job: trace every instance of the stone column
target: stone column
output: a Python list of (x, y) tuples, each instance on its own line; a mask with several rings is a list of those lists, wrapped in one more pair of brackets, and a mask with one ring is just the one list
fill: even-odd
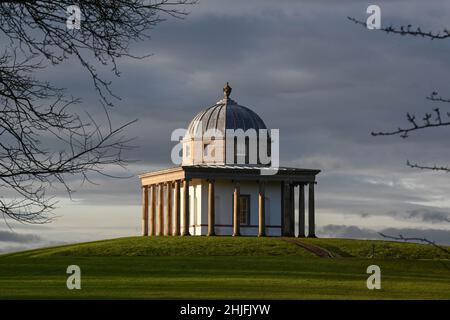
[(166, 187), (166, 206), (165, 225), (164, 234), (167, 235), (172, 235), (172, 220), (171, 222), (172, 216), (172, 207), (171, 198), (172, 186), (171, 182), (167, 182)]
[(240, 236), (240, 207), (239, 203), (240, 189), (240, 184), (239, 182), (235, 182), (233, 202), (233, 236)]
[(189, 223), (190, 225), (189, 218), (190, 215), (189, 210), (189, 182), (186, 178), (183, 182), (183, 207), (184, 223), (182, 236), (188, 236), (190, 235), (189, 230)]
[(150, 202), (151, 206), (150, 213), (150, 234), (151, 236), (155, 236), (156, 232), (156, 189), (155, 185), (151, 185), (151, 197)]
[(282, 235), (285, 236), (289, 236), (290, 222), (291, 204), (290, 199), (291, 197), (290, 186), (289, 182), (285, 181), (282, 185), (283, 185), (282, 202), (283, 208), (282, 215), (283, 213), (282, 222)]
[(311, 182), (310, 184), (309, 182), (309, 198), (308, 202), (309, 210), (309, 218), (308, 216), (309, 222), (308, 220), (309, 226), (309, 230), (308, 237), (316, 238), (315, 231), (315, 205), (314, 186), (315, 182)]
[(164, 217), (163, 213), (164, 203), (163, 193), (164, 193), (163, 185), (161, 182), (158, 186), (158, 235), (164, 235)]
[(207, 235), (210, 236), (214, 236), (215, 234), (215, 184), (214, 180), (208, 180), (208, 231)]
[(293, 237), (295, 236), (295, 188), (295, 184), (290, 182), (289, 187), (289, 215), (288, 232), (288, 236)]
[(259, 205), (259, 220), (258, 237), (262, 237), (266, 235), (265, 220), (265, 182), (260, 182), (259, 185), (258, 203)]
[(305, 201), (304, 184), (300, 182), (299, 187), (299, 201), (298, 212), (299, 210), (298, 219), (298, 237), (305, 237)]
[(142, 235), (144, 236), (148, 236), (148, 212), (149, 214), (148, 207), (148, 186), (143, 186), (142, 189)]
[(180, 182), (178, 179), (176, 182), (175, 180), (174, 203), (174, 231), (173, 235), (178, 236), (180, 235), (180, 186)]

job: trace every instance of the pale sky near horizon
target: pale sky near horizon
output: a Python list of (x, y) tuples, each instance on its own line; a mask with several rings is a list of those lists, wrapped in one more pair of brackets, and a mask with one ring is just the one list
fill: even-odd
[[(372, 2), (345, 0), (336, 5), (334, 1), (201, 0), (198, 4), (188, 8), (190, 14), (183, 20), (170, 19), (155, 27), (151, 38), (134, 46), (135, 53), (153, 53), (151, 57), (143, 60), (121, 59), (118, 64), (123, 75), (113, 80), (113, 91), (122, 98), (111, 113), (116, 122), (123, 122), (138, 118), (138, 122), (126, 132), (138, 147), (127, 156), (138, 161), (128, 167), (129, 179), (107, 179), (99, 176), (96, 185), (85, 184), (77, 187), (72, 201), (65, 193), (55, 190), (59, 203), (54, 223), (37, 226), (12, 223), (14, 234), (3, 222), (0, 226), (0, 252), (64, 242), (76, 242), (140, 234), (140, 189), (137, 174), (170, 166), (171, 132), (178, 128), (185, 128), (195, 115), (221, 98), (223, 86), (228, 80), (233, 88), (232, 98), (258, 113), (269, 128), (278, 128), (280, 132), (280, 156), (282, 165), (321, 169), (316, 194), (318, 235), (376, 239), (379, 230), (414, 236), (423, 236), (450, 245), (450, 174), (414, 170), (406, 166), (407, 159), (429, 165), (440, 164), (447, 166), (450, 152), (446, 129), (430, 130), (411, 135), (407, 140), (396, 137), (372, 137), (369, 132), (407, 126), (405, 112), (413, 112), (420, 116), (438, 106), (444, 110), (450, 106), (435, 104), (424, 99), (434, 90), (450, 98), (449, 82), (450, 72), (450, 40), (432, 41), (419, 38), (395, 36), (376, 31), (370, 31), (347, 20), (347, 15), (366, 20), (366, 9)], [(382, 11), (382, 25), (414, 24), (425, 30), (442, 30), (447, 27), (450, 16), (450, 3), (446, 1), (376, 1)], [(67, 63), (60, 66), (47, 68), (40, 76), (67, 88), (71, 94), (82, 98), (83, 102), (79, 107), (99, 116), (101, 109), (87, 73), (75, 63)]]

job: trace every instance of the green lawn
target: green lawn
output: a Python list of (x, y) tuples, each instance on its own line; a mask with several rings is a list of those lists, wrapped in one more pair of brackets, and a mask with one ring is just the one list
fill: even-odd
[[(331, 239), (309, 239), (305, 240), (328, 249), (338, 258), (332, 259), (317, 258), (294, 244), (274, 238), (242, 238), (220, 237), (209, 238), (191, 237), (187, 238), (171, 237), (143, 238), (133, 237), (35, 250), (0, 256), (0, 299), (23, 298), (51, 298), (86, 299), (94, 298), (121, 299), (125, 298), (180, 299), (450, 299), (450, 261), (446, 260), (430, 246), (387, 242)], [(380, 265), (382, 273), (382, 289), (371, 291), (366, 288), (366, 267), (372, 264)], [(68, 290), (66, 286), (66, 267), (71, 264), (80, 265), (82, 274), (82, 290)], [(375, 259), (367, 259), (367, 248), (371, 248), (375, 242)]]

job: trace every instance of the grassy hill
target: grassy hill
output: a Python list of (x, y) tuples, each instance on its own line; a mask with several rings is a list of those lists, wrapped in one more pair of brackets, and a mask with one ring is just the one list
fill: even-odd
[[(111, 299), (134, 298), (173, 299), (323, 299), (450, 299), (450, 261), (445, 252), (428, 245), (392, 242), (336, 239), (302, 239), (300, 243), (328, 250), (334, 258), (320, 258), (291, 239), (270, 238), (192, 237), (130, 237), (32, 250), (0, 256), (0, 298), (59, 298), (78, 299), (101, 298)], [(73, 264), (79, 265), (82, 273), (82, 290), (68, 290), (66, 286), (66, 267)], [(382, 273), (382, 289), (373, 291), (366, 288), (367, 267), (373, 264), (379, 265)]]

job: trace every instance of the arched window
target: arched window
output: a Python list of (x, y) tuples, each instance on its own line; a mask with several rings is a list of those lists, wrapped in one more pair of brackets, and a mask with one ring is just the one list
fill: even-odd
[(215, 146), (213, 142), (208, 142), (210, 143), (204, 143), (203, 148), (203, 153), (204, 157), (206, 157), (210, 158), (211, 161), (215, 156)]

